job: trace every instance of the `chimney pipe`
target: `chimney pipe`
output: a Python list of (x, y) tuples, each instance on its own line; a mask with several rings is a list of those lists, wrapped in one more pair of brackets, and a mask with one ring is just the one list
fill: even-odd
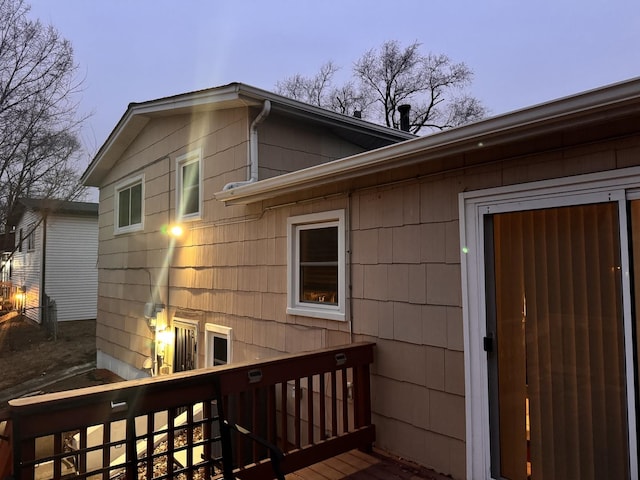
[(354, 110), (353, 115), (356, 118), (362, 118), (362, 112), (359, 110)]
[(411, 105), (408, 104), (398, 105), (398, 111), (400, 114), (400, 128), (402, 131), (409, 132), (410, 128), (409, 111), (410, 113)]

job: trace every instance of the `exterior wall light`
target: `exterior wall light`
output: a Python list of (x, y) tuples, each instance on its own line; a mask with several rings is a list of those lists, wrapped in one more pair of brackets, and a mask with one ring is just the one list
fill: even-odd
[(153, 330), (155, 329), (157, 322), (158, 313), (162, 312), (166, 306), (163, 304), (159, 304), (151, 302), (147, 302), (144, 307), (144, 316), (147, 320), (149, 327)]
[(161, 232), (162, 234), (167, 235), (174, 238), (177, 238), (183, 235), (184, 231), (183, 227), (181, 225), (177, 224), (172, 224), (174, 225), (163, 225), (161, 228)]
[(173, 334), (171, 330), (167, 328), (160, 330), (156, 333), (156, 339), (157, 343), (156, 348), (156, 356), (157, 364), (159, 369), (163, 366), (164, 362), (164, 358), (166, 353), (166, 348), (173, 343)]
[(170, 227), (169, 232), (170, 236), (175, 237), (180, 237), (184, 233), (183, 228), (182, 226), (178, 225), (174, 225)]

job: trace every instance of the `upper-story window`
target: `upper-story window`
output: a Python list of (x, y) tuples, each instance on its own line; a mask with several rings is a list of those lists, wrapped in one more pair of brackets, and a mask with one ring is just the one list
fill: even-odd
[(289, 264), (288, 275), (288, 304), (287, 313), (297, 315), (338, 320), (346, 320), (345, 270), (345, 228), (344, 211), (340, 210), (292, 217), (288, 219), (288, 245), (289, 251), (288, 260)]
[(31, 223), (28, 228), (27, 241), (27, 250), (28, 252), (36, 250), (35, 249), (35, 233), (36, 227), (35, 223)]
[(178, 218), (184, 220), (198, 219), (201, 217), (202, 203), (201, 150), (197, 149), (177, 158), (176, 172), (177, 176), (177, 206)]
[(143, 201), (144, 195), (144, 179), (142, 174), (119, 183), (115, 188), (115, 233), (122, 233), (139, 230), (143, 229), (144, 207)]

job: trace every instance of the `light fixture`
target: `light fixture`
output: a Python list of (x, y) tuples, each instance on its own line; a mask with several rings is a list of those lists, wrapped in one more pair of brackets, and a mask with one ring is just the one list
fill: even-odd
[(162, 328), (156, 332), (156, 357), (158, 368), (162, 367), (164, 363), (165, 351), (167, 346), (171, 345), (173, 341), (173, 334), (171, 330), (166, 328)]
[(179, 224), (173, 224), (169, 225), (163, 225), (161, 228), (161, 233), (169, 236), (175, 238), (182, 236), (184, 232), (184, 228)]
[(162, 312), (166, 306), (163, 304), (159, 304), (151, 302), (146, 302), (144, 308), (144, 316), (147, 320), (149, 327), (153, 330), (156, 326), (158, 313)]
[(174, 237), (178, 237), (182, 236), (183, 232), (183, 227), (180, 225), (172, 225), (169, 230), (169, 232), (170, 236)]
[(171, 330), (166, 328), (161, 330), (157, 333), (158, 344), (160, 348), (164, 348), (166, 346), (170, 345), (173, 341), (173, 334)]

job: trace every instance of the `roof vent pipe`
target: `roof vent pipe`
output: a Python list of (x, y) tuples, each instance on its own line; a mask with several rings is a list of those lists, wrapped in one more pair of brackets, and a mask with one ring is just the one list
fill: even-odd
[(269, 100), (265, 100), (261, 111), (251, 124), (249, 134), (249, 171), (247, 181), (229, 183), (223, 187), (223, 190), (227, 190), (238, 187), (258, 181), (258, 135), (257, 128), (269, 114), (271, 109), (271, 103)]
[(409, 132), (410, 130), (410, 124), (409, 113), (412, 106), (408, 104), (404, 104), (397, 107), (400, 114), (400, 128), (402, 131)]

